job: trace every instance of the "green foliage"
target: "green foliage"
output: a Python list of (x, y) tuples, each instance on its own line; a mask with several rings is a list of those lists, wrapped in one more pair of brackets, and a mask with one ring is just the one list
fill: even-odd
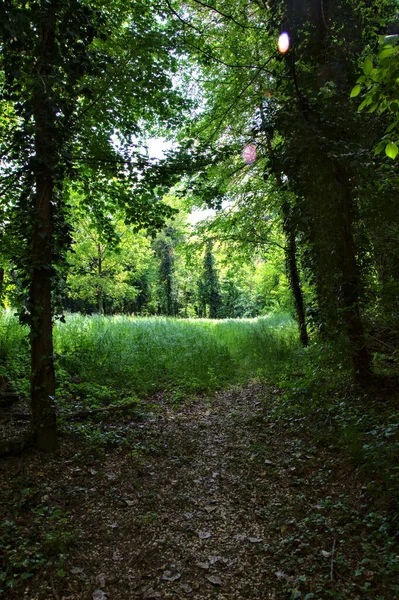
[(385, 149), (385, 153), (390, 159), (395, 159), (398, 153), (398, 123), (399, 101), (397, 89), (397, 81), (399, 74), (399, 56), (398, 35), (380, 36), (380, 45), (378, 55), (378, 63), (375, 68), (371, 58), (367, 57), (363, 63), (363, 75), (358, 78), (357, 83), (351, 93), (351, 97), (358, 96), (364, 89), (364, 97), (358, 108), (359, 112), (365, 110), (370, 113), (386, 114), (390, 122), (381, 141), (376, 146), (375, 153), (378, 154)]
[[(289, 316), (283, 314), (256, 319), (227, 320), (189, 320), (179, 319), (111, 317), (68, 315), (65, 323), (58, 322), (55, 331), (55, 341), (58, 400), (66, 411), (82, 407), (105, 407), (111, 404), (134, 401), (135, 394), (142, 395), (165, 389), (184, 390), (188, 392), (211, 391), (230, 383), (246, 382), (252, 377), (275, 377), (284, 364), (296, 361), (298, 346), (295, 337), (295, 324)], [(13, 351), (3, 358), (3, 371), (22, 389), (27, 383), (29, 367), (23, 329), (14, 318), (11, 323), (15, 329)], [(18, 373), (14, 361), (19, 355), (22, 361)], [(5, 327), (0, 331), (7, 332)]]
[(107, 240), (104, 234), (90, 226), (90, 222), (82, 220), (75, 226), (73, 252), (68, 256), (69, 268), (66, 282), (68, 298), (72, 300), (79, 306), (79, 302), (97, 312), (122, 312), (132, 307), (140, 292), (135, 284), (147, 271), (151, 263), (152, 253), (150, 246), (150, 241), (144, 234), (134, 233), (120, 221), (113, 221), (109, 218), (109, 225), (113, 233), (113, 239)]
[(198, 282), (198, 292), (200, 308), (200, 316), (212, 318), (217, 318), (221, 304), (221, 300), (219, 279), (212, 250), (212, 244), (209, 240), (206, 245), (206, 249), (204, 258), (202, 275)]
[(173, 239), (175, 232), (171, 228), (163, 235), (159, 235), (154, 244), (155, 251), (160, 261), (159, 268), (158, 289), (159, 313), (167, 316), (175, 316), (177, 311), (177, 295), (175, 271), (175, 256), (174, 247), (176, 243)]
[[(170, 316), (194, 317), (208, 314), (212, 305), (212, 315), (223, 318), (254, 317), (275, 310), (286, 310), (291, 308), (290, 293), (285, 273), (284, 251), (280, 245), (273, 244), (268, 248), (246, 247), (245, 242), (235, 244), (233, 249), (229, 244), (228, 235), (224, 236), (218, 218), (192, 228), (187, 224), (187, 214), (184, 210), (152, 241), (146, 232), (135, 232), (121, 220), (109, 217), (99, 224), (93, 216), (82, 215), (79, 208), (75, 206), (76, 221), (74, 225), (72, 250), (67, 256), (69, 266), (65, 286), (61, 291), (60, 299), (65, 309), (85, 313), (102, 312), (106, 314), (123, 313), (133, 313), (142, 315), (159, 314)], [(219, 240), (209, 253), (208, 231), (213, 238), (218, 234)], [(77, 202), (82, 202), (82, 198), (72, 195)], [(241, 216), (235, 215), (236, 222), (241, 221)], [(167, 197), (168, 201), (177, 201), (172, 197)]]
[(0, 312), (0, 375), (9, 378), (20, 393), (26, 397), (29, 395), (29, 357), (28, 353), (29, 349), (29, 332), (27, 327), (20, 325), (16, 316), (11, 310), (4, 310)]
[[(395, 407), (396, 395), (393, 382), (381, 376), (381, 382), (367, 394), (351, 384), (349, 370), (341, 363), (345, 355), (343, 348), (340, 352), (330, 347), (316, 345), (309, 348), (294, 373), (280, 372), (280, 385), (284, 387), (272, 410), (275, 417), (285, 422), (287, 426), (296, 428), (306, 436), (308, 431), (313, 431), (312, 436), (319, 442), (332, 448), (340, 448), (349, 454), (367, 482), (368, 491), (378, 504), (389, 513), (391, 507), (399, 507), (399, 474), (395, 462), (399, 447), (399, 413)], [(396, 529), (399, 525), (396, 513), (385, 516)], [(376, 366), (379, 367), (378, 356)]]
[[(18, 498), (12, 498), (7, 495), (3, 498), (2, 509), (8, 511), (7, 517), (3, 520), (0, 529), (1, 566), (0, 577), (0, 592), (5, 594), (22, 582), (31, 578), (41, 569), (46, 566), (56, 571), (59, 576), (63, 576), (69, 548), (76, 540), (77, 534), (70, 524), (68, 516), (60, 507), (47, 503), (45, 494), (40, 502), (37, 501), (37, 493), (34, 487), (22, 487)], [(34, 516), (33, 520), (29, 527), (24, 526), (26, 511), (33, 512)]]
[(253, 376), (263, 376), (277, 371), (280, 365), (294, 357), (297, 350), (294, 334), (295, 329), (289, 317), (285, 316), (254, 320), (229, 321), (198, 320), (194, 321), (156, 318), (145, 319), (120, 317), (106, 318), (73, 315), (58, 325), (55, 338), (59, 366), (73, 377), (77, 377), (88, 385), (103, 385), (119, 394), (134, 393), (141, 394), (167, 388), (185, 390), (192, 392), (215, 389), (234, 381), (246, 381)]

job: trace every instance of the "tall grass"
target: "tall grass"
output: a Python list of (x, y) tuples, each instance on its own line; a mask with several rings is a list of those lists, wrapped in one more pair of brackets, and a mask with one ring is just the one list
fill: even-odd
[(239, 382), (247, 380), (255, 375), (270, 376), (286, 362), (292, 359), (297, 349), (296, 330), (292, 320), (284, 316), (245, 320), (190, 320), (163, 318), (110, 317), (71, 315), (64, 324), (57, 325), (55, 336), (55, 346), (59, 357), (59, 363), (68, 373), (72, 373), (84, 380), (125, 389), (129, 388), (138, 393), (147, 393), (152, 390), (173, 387), (195, 391), (211, 390), (231, 382)]
[(7, 310), (0, 311), (0, 376), (9, 378), (24, 395), (28, 395), (29, 383), (29, 367), (30, 363), (29, 354), (29, 331), (27, 327), (20, 325), (18, 318), (15, 316), (13, 311)]
[[(255, 376), (273, 379), (276, 373), (294, 359), (298, 351), (297, 334), (295, 324), (289, 316), (283, 314), (255, 319), (227, 320), (198, 320), (163, 318), (140, 318), (121, 316), (105, 317), (74, 314), (67, 316), (65, 323), (57, 323), (54, 332), (54, 345), (56, 356), (56, 365), (60, 380), (72, 379), (76, 381), (109, 388), (121, 393), (147, 394), (160, 389), (176, 389), (195, 392), (215, 390), (229, 383), (243, 383)], [(13, 356), (27, 356), (26, 329), (21, 327), (9, 313), (4, 313), (0, 318), (0, 358), (3, 369), (12, 369)]]

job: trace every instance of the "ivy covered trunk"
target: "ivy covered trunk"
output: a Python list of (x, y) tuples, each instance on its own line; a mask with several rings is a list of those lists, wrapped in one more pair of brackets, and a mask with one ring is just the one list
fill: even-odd
[(294, 229), (285, 222), (284, 227), (286, 238), (286, 267), (291, 289), (293, 295), (301, 342), (303, 346), (308, 346), (309, 341), (306, 324), (305, 312), (303, 296), (301, 287), (296, 255), (296, 242)]
[(55, 45), (55, 12), (50, 5), (45, 9), (41, 25), (38, 58), (34, 75), (34, 90), (33, 101), (35, 136), (35, 189), (32, 232), (32, 260), (30, 294), (31, 316), (31, 392), (33, 431), (36, 448), (50, 452), (54, 451), (56, 447), (55, 380), (53, 357), (52, 321), (52, 303), (51, 299), (53, 267), (53, 220), (52, 209), (55, 181), (56, 154), (55, 141), (55, 114), (51, 97), (51, 63)]
[(354, 220), (352, 196), (349, 184), (343, 171), (338, 168), (337, 177), (337, 182), (341, 192), (340, 196), (339, 211), (341, 222), (342, 268), (341, 303), (346, 332), (350, 347), (350, 354), (355, 378), (361, 385), (367, 385), (370, 381), (372, 374), (371, 360), (360, 312), (359, 301), (361, 296), (360, 283), (360, 276), (357, 263), (355, 243), (353, 232), (353, 224)]
[(98, 262), (98, 277), (99, 279), (97, 291), (97, 296), (98, 310), (99, 314), (104, 315), (104, 305), (103, 290), (101, 282), (102, 273), (103, 271), (102, 267), (103, 255), (103, 251), (102, 247), (100, 243), (97, 244)]
[(3, 295), (4, 283), (5, 273), (4, 268), (0, 268), (0, 306), (2, 306), (3, 299)]
[[(302, 291), (301, 282), (298, 266), (297, 259), (296, 228), (293, 223), (292, 216), (292, 209), (287, 201), (283, 201), (282, 205), (283, 227), (286, 243), (285, 251), (286, 267), (286, 271), (290, 286), (291, 291), (293, 298), (299, 330), (299, 335), (301, 344), (306, 347), (309, 343), (309, 339), (307, 329), (305, 313), (305, 305)], [(283, 183), (281, 175), (278, 170), (274, 173), (279, 187), (283, 190)], [(269, 142), (269, 150), (271, 153), (271, 145)]]

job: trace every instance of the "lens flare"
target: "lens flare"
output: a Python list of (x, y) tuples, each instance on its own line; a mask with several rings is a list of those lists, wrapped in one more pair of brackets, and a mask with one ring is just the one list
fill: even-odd
[(289, 48), (290, 44), (290, 39), (288, 33), (284, 32), (280, 34), (278, 42), (278, 48), (279, 52), (283, 54), (287, 52)]
[(242, 157), (245, 163), (248, 165), (252, 163), (256, 160), (256, 149), (255, 145), (250, 143), (245, 146), (242, 152)]

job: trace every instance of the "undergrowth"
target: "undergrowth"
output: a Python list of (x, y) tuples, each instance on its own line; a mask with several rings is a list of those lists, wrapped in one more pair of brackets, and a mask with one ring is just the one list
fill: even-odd
[[(299, 370), (281, 372), (272, 402), (269, 396), (265, 400), (265, 413), (271, 421), (278, 423), (306, 446), (325, 450), (337, 460), (342, 453), (347, 457), (363, 486), (364, 497), (359, 498), (359, 507), (349, 509), (350, 501), (343, 495), (340, 505), (334, 505), (329, 508), (342, 513), (347, 530), (333, 533), (345, 539), (353, 529), (356, 534), (356, 519), (361, 518), (366, 525), (369, 533), (367, 539), (359, 539), (359, 549), (365, 558), (354, 575), (360, 582), (348, 587), (348, 598), (376, 598), (388, 600), (399, 595), (399, 554), (398, 549), (399, 525), (399, 396), (393, 372), (388, 380), (377, 377), (374, 384), (366, 391), (353, 384), (349, 369), (343, 368), (339, 353), (326, 346), (315, 345), (305, 350)], [(327, 531), (325, 518), (316, 511), (308, 514), (302, 523), (303, 531), (311, 536), (317, 527)], [(387, 375), (385, 364), (381, 367), (378, 354), (374, 357), (376, 371)], [(291, 597), (303, 597), (294, 588)], [(376, 586), (385, 590), (383, 594), (375, 593)], [(331, 597), (342, 597), (331, 592)]]
[[(270, 378), (297, 356), (298, 347), (295, 324), (290, 316), (285, 314), (256, 319), (226, 320), (151, 318), (85, 316), (74, 314), (68, 315), (65, 322), (57, 322), (54, 331), (54, 344), (58, 392), (58, 398), (94, 406), (104, 406), (126, 396), (137, 395), (146, 396), (159, 390), (179, 391), (187, 393), (212, 392), (230, 383), (245, 384), (254, 376)], [(0, 321), (0, 374), (7, 375), (24, 395), (28, 395), (29, 381), (28, 331), (8, 312), (3, 312)]]
[(356, 466), (368, 481), (368, 489), (379, 497), (379, 503), (399, 508), (399, 468), (397, 464), (399, 456), (399, 394), (394, 376), (390, 382), (377, 377), (375, 383), (365, 391), (353, 383), (349, 371), (343, 369), (331, 348), (315, 346), (306, 351), (306, 359), (302, 363), (300, 372), (283, 374), (280, 380), (279, 392), (269, 412), (273, 417), (300, 431), (311, 432), (313, 438), (321, 444), (346, 450)]
[(17, 497), (11, 495), (10, 489), (5, 491), (1, 506), (2, 520), (0, 527), (0, 593), (8, 594), (23, 582), (32, 579), (38, 571), (44, 568), (54, 573), (59, 577), (64, 577), (65, 573), (64, 569), (69, 550), (77, 537), (77, 532), (71, 527), (67, 514), (58, 506), (52, 505), (48, 500), (48, 496), (37, 497), (41, 487), (46, 491), (45, 486), (36, 483), (28, 487), (24, 486), (25, 481), (21, 481), (22, 485)]

